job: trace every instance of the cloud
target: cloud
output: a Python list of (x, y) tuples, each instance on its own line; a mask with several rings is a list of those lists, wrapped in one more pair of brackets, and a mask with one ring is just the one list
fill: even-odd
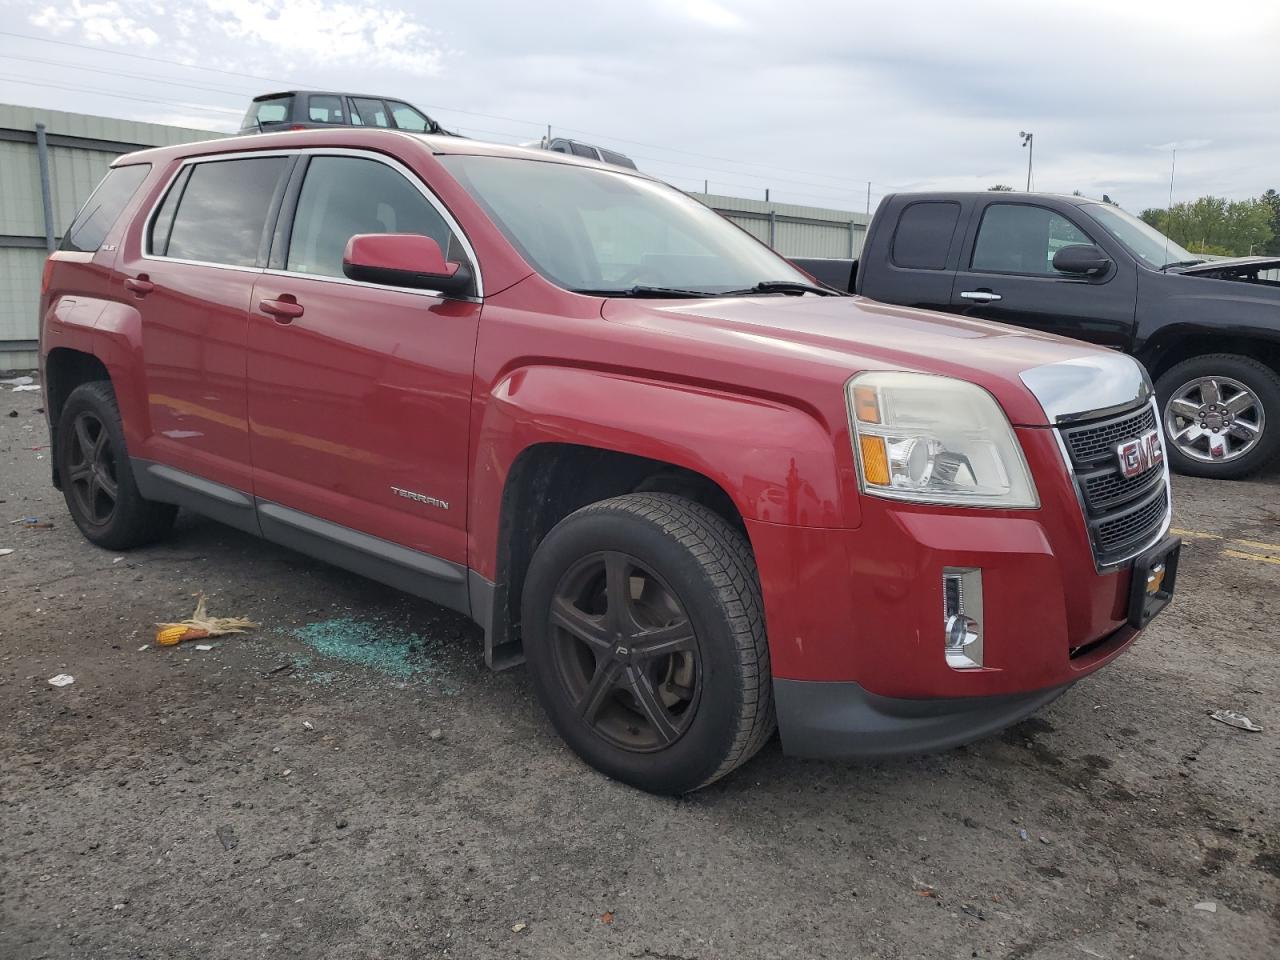
[[(72, 0), (69, 5), (62, 7), (46, 6), (27, 18), (34, 25), (48, 30), (55, 34), (77, 33), (90, 42), (112, 45), (122, 45), (128, 43), (139, 43), (152, 48), (160, 42), (160, 35), (143, 21), (128, 14), (119, 2), (84, 2)], [(148, 12), (144, 5), (137, 5), (144, 8), (140, 10), (145, 16)]]

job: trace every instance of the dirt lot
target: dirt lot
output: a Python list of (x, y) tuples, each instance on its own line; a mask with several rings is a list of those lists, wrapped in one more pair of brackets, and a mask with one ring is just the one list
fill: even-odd
[[(369, 957), (727, 958), (760, 957), (1277, 958), (1280, 939), (1280, 474), (1242, 485), (1177, 479), (1177, 527), (1189, 532), (1177, 602), (1127, 655), (1006, 735), (943, 755), (868, 765), (790, 761), (773, 744), (730, 779), (683, 801), (657, 799), (610, 782), (580, 764), (555, 737), (533, 699), (523, 671), (485, 672), (478, 631), (462, 618), (189, 515), (168, 543), (118, 557), (85, 543), (50, 485), (39, 394), (0, 391), (0, 547), (15, 551), (0, 559), (0, 958)], [(151, 645), (154, 621), (185, 617), (197, 590), (207, 591), (213, 613), (251, 616), (264, 628), (205, 651)], [(1207, 717), (1217, 707), (1235, 708), (1264, 725), (1262, 734), (1233, 729)], [(56, 689), (47, 680), (65, 672), (75, 683)]]

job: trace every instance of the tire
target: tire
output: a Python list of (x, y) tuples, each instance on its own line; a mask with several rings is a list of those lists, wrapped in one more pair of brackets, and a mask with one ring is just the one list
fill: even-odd
[(1199, 356), (1180, 362), (1161, 375), (1155, 384), (1171, 469), (1182, 474), (1219, 479), (1243, 479), (1263, 469), (1280, 457), (1280, 377), (1275, 370), (1249, 357), (1226, 353)]
[(55, 454), (64, 497), (74, 522), (89, 542), (113, 550), (125, 550), (155, 541), (170, 532), (178, 507), (147, 500), (139, 493), (128, 458), (120, 413), (109, 381), (95, 381), (79, 385), (71, 392), (59, 416)]
[[(522, 596), (522, 631), (525, 656), (537, 695), (558, 733), (585, 762), (612, 778), (655, 794), (680, 795), (713, 783), (756, 754), (776, 729), (770, 665), (757, 569), (747, 539), (715, 513), (681, 496), (645, 493), (621, 496), (582, 508), (557, 524), (539, 545), (531, 561)], [(617, 584), (625, 584), (626, 603), (613, 604)]]

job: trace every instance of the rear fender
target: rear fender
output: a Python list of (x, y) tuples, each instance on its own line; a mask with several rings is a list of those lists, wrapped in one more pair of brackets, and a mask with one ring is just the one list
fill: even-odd
[(495, 385), (485, 405), (474, 448), (475, 475), (470, 499), (471, 567), (492, 581), (495, 577), (499, 518), (503, 491), (513, 463), (523, 450), (540, 443), (571, 443), (640, 456), (678, 466), (707, 477), (727, 493), (744, 519), (806, 527), (857, 526), (856, 504), (843, 503), (838, 463), (829, 431), (811, 414), (775, 401), (687, 385), (655, 381), (594, 370), (532, 365), (511, 372)]

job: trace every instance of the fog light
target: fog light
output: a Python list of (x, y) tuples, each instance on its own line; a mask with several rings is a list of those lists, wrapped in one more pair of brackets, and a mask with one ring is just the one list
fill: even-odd
[(959, 670), (981, 668), (983, 664), (982, 609), (982, 582), (980, 568), (944, 568), (942, 585), (944, 602), (943, 617), (945, 658), (949, 666)]

